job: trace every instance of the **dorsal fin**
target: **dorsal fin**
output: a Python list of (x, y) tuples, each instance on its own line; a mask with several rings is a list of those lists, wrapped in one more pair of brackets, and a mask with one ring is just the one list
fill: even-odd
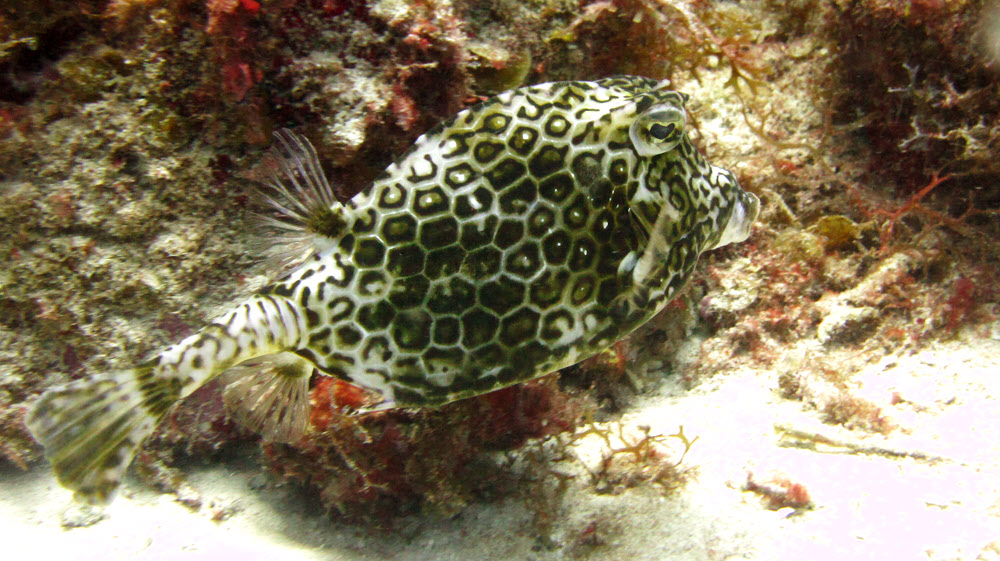
[(314, 253), (332, 247), (334, 238), (338, 236), (346, 224), (344, 207), (337, 199), (324, 174), (315, 150), (307, 139), (287, 129), (281, 129), (274, 133), (275, 140), (271, 152), (276, 166), (267, 183), (257, 194), (264, 205), (271, 207), (271, 212), (258, 215), (262, 232), (254, 244), (257, 250), (268, 257), (270, 266), (280, 274), (298, 265)]

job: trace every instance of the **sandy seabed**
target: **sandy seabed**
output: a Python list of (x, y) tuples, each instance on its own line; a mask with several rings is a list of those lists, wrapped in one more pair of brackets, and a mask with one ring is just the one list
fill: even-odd
[[(202, 498), (200, 509), (188, 509), (173, 495), (159, 494), (132, 478), (122, 494), (107, 510), (93, 512), (77, 507), (42, 464), (25, 473), (9, 467), (0, 476), (0, 538), (6, 559), (200, 559), (435, 560), (658, 559), (703, 560), (723, 559), (800, 560), (869, 559), (1000, 560), (1000, 339), (979, 333), (879, 361), (857, 376), (858, 393), (876, 395), (891, 392), (906, 396), (912, 415), (886, 437), (822, 424), (816, 410), (778, 396), (775, 372), (742, 370), (718, 376), (688, 391), (669, 378), (637, 399), (620, 421), (626, 426), (649, 426), (653, 433), (672, 434), (682, 425), (687, 436), (699, 438), (683, 461), (692, 476), (686, 485), (666, 497), (653, 486), (640, 486), (616, 495), (596, 494), (583, 477), (573, 478), (547, 545), (539, 542), (531, 530), (532, 515), (519, 500), (472, 504), (453, 518), (413, 516), (398, 520), (389, 531), (335, 523), (296, 489), (263, 484), (253, 448), (219, 464), (184, 467), (190, 485)], [(793, 481), (807, 489), (813, 508), (768, 510), (766, 499), (746, 490), (747, 479)], [(600, 454), (598, 443), (584, 438), (573, 446), (583, 465)], [(582, 537), (593, 529), (594, 539)]]

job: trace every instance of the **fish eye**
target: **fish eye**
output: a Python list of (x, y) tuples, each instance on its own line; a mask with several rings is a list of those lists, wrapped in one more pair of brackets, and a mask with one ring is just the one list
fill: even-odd
[(676, 127), (676, 125), (672, 123), (666, 125), (662, 125), (658, 123), (655, 123), (650, 126), (649, 132), (652, 137), (659, 140), (666, 140)]
[(662, 104), (651, 107), (637, 117), (630, 127), (629, 134), (635, 148), (643, 156), (649, 156), (664, 153), (676, 147), (683, 137), (686, 121), (686, 113), (682, 106), (673, 104)]

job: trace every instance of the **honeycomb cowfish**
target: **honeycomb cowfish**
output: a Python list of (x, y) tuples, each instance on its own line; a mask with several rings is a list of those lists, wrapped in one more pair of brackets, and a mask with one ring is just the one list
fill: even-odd
[(702, 252), (746, 239), (759, 210), (759, 198), (741, 189), (732, 172), (710, 165), (693, 145), (686, 130), (686, 96), (652, 79), (624, 76), (592, 81), (554, 82), (512, 90), (483, 101), (428, 131), (364, 190), (347, 202), (337, 201), (310, 143), (287, 130), (276, 134), (274, 175), (262, 193), (272, 206), (265, 218), (278, 233), (273, 241), (274, 281), (204, 328), (130, 370), (112, 372), (48, 389), (29, 410), (26, 425), (42, 445), (60, 483), (84, 502), (101, 505), (110, 501), (139, 446), (173, 405), (210, 380), (225, 373), (224, 399), (232, 415), (271, 440), (293, 442), (308, 431), (310, 377), (316, 372), (380, 393), (382, 408), (435, 406), (532, 379), (578, 362), (612, 345), (659, 312), (689, 278)]

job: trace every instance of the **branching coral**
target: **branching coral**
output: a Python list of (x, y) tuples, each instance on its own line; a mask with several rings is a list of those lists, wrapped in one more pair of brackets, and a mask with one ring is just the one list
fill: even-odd
[[(649, 426), (639, 426), (639, 435), (630, 434), (622, 424), (614, 423), (606, 428), (592, 423), (572, 436), (576, 441), (594, 435), (604, 443), (600, 460), (595, 469), (589, 469), (591, 482), (597, 492), (617, 494), (628, 488), (644, 483), (656, 484), (666, 494), (683, 484), (687, 475), (680, 467), (686, 455), (698, 438), (690, 439), (684, 433), (683, 426), (679, 427), (678, 432), (670, 435), (652, 434)], [(676, 459), (667, 452), (669, 439), (676, 439), (684, 448)]]

